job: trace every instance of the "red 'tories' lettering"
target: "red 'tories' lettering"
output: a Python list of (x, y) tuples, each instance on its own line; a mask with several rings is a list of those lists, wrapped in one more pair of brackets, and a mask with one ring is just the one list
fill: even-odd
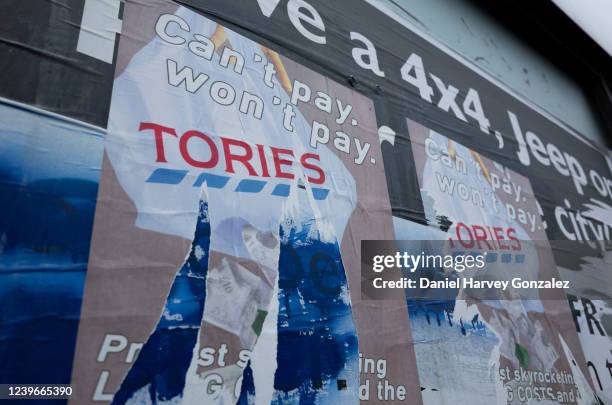
[[(520, 241), (516, 236), (516, 230), (512, 228), (493, 227), (492, 229), (488, 226), (484, 227), (479, 225), (470, 225), (460, 222), (455, 225), (455, 239), (465, 248), (473, 248), (476, 242), (479, 249), (482, 249), (481, 243), (484, 242), (488, 250), (512, 250), (516, 251), (522, 249)], [(509, 245), (503, 241), (514, 241)], [(454, 247), (452, 236), (449, 240)]]
[(521, 245), (520, 241), (516, 236), (516, 230), (513, 228), (509, 228), (507, 231), (507, 235), (509, 240), (511, 240), (515, 242), (512, 247), (512, 250), (521, 250)]
[[(139, 131), (150, 129), (153, 130), (156, 149), (156, 162), (167, 163), (165, 152), (164, 134), (170, 135), (178, 139), (178, 145), (180, 156), (186, 164), (199, 169), (212, 169), (218, 167), (222, 154), (225, 161), (224, 169), (226, 173), (234, 174), (236, 170), (235, 162), (245, 167), (250, 176), (261, 177), (274, 177), (280, 179), (294, 179), (295, 175), (291, 169), (298, 160), (293, 150), (258, 144), (252, 145), (245, 141), (224, 137), (215, 138), (196, 130), (188, 130), (179, 137), (175, 129), (154, 123), (144, 122), (139, 125)], [(305, 153), (299, 157), (299, 164), (308, 171), (306, 175), (308, 182), (317, 185), (323, 184), (326, 180), (324, 172), (319, 164), (320, 156), (314, 153)], [(210, 157), (205, 161), (197, 152), (204, 153), (207, 157), (206, 150), (210, 150)], [(269, 173), (273, 169), (275, 173)], [(203, 143), (207, 146), (202, 148)]]
[(150, 129), (154, 130), (155, 141), (156, 145), (156, 162), (160, 162), (167, 163), (164, 150), (163, 143), (163, 133), (167, 133), (177, 138), (177, 135), (175, 129), (163, 126), (158, 124), (146, 122), (142, 122), (139, 126), (139, 131)]
[(315, 171), (319, 174), (318, 178), (314, 178), (309, 176), (307, 178), (310, 183), (319, 185), (325, 183), (325, 174), (323, 170), (319, 167), (315, 165), (308, 162), (307, 159), (312, 159), (320, 162), (320, 157), (313, 153), (307, 153), (301, 156), (300, 161), (303, 167), (307, 169)]
[(488, 249), (493, 249), (496, 247), (492, 247), (487, 240), (488, 238), (487, 232), (486, 232), (485, 228), (479, 225), (472, 225), (472, 227), (474, 234), (475, 240), (478, 241), (478, 244), (480, 248), (480, 241), (484, 241), (486, 244)]
[[(189, 164), (195, 167), (202, 168), (212, 168), (217, 165), (219, 158), (217, 147), (209, 136), (193, 129), (183, 134), (179, 141), (179, 146), (180, 152), (184, 160)], [(210, 159), (207, 161), (196, 160), (190, 155), (188, 147), (188, 141), (193, 137), (201, 139), (207, 143), (210, 149), (211, 155)]]
[(498, 242), (501, 250), (507, 250), (509, 249), (507, 245), (501, 242), (504, 240), (503, 229), (504, 228), (498, 227), (493, 227), (493, 231), (495, 238)]
[(282, 154), (287, 155), (293, 157), (294, 155), (292, 150), (286, 149), (271, 147), (274, 163), (275, 171), (278, 178), (282, 178), (293, 179), (295, 176), (291, 173), (287, 173), (282, 171), (282, 166), (285, 165), (291, 166), (294, 161), (286, 159), (281, 159), (280, 156)]
[[(237, 161), (243, 164), (247, 169), (249, 175), (253, 176), (257, 176), (257, 173), (253, 167), (250, 162), (253, 156), (253, 152), (249, 144), (245, 142), (238, 140), (226, 138), (221, 138), (224, 153), (226, 161), (226, 172), (231, 173), (235, 173), (233, 165), (233, 161)], [(242, 148), (244, 153), (242, 154), (238, 154), (232, 153), (230, 146), (234, 146)]]
[(264, 151), (265, 146), (260, 144), (257, 144), (257, 148), (260, 161), (262, 165), (262, 176), (260, 177), (270, 177), (270, 174), (269, 174), (267, 162), (265, 156), (265, 149)]

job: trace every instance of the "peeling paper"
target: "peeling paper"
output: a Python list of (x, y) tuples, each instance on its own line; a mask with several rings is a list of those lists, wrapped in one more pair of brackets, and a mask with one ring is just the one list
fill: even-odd
[[(545, 396), (529, 398), (534, 403), (557, 403), (560, 391), (567, 395), (572, 403), (595, 403), (593, 393), (580, 369), (585, 363), (577, 337), (571, 329), (573, 322), (562, 291), (540, 292), (539, 299), (510, 299), (500, 292), (498, 300), (480, 300), (468, 297), (460, 288), (455, 299), (437, 301), (415, 300), (408, 303), (424, 404), (466, 402), (488, 404), (525, 403), (527, 386), (532, 391), (544, 386)], [(538, 212), (528, 180), (481, 156), (439, 133), (408, 119), (408, 125), (413, 136), (412, 143), (423, 200), (427, 202), (428, 227), (399, 219), (395, 221), (397, 234), (427, 235), (424, 239), (454, 240), (459, 249), (469, 249), (460, 241), (473, 239), (459, 232), (459, 228), (472, 229), (476, 226), (513, 230), (519, 240), (531, 240), (546, 244), (547, 248), (536, 250), (524, 243), (516, 253), (523, 256), (521, 260), (491, 261), (486, 265), (505, 269), (511, 275), (512, 266), (520, 266), (520, 276), (530, 279), (546, 279), (556, 274), (552, 253), (540, 224), (533, 224), (512, 214), (520, 210)], [(543, 384), (523, 379), (531, 373), (564, 373), (573, 377), (575, 383)], [(494, 178), (510, 178), (506, 189), (496, 188)], [(567, 342), (560, 337), (560, 331), (573, 343), (572, 355), (567, 350)], [(472, 193), (470, 199), (462, 195), (459, 186)], [(524, 198), (515, 198), (520, 191)], [(511, 204), (512, 209), (503, 209)]]
[[(359, 286), (358, 240), (368, 236), (392, 237), (391, 218), (372, 101), (188, 9), (167, 4), (157, 8), (129, 2), (126, 6), (124, 31), (117, 58), (120, 69), (114, 83), (99, 204), (95, 230), (88, 283), (103, 278), (109, 287), (98, 291), (93, 283), (86, 293), (82, 317), (90, 320), (81, 326), (73, 379), (85, 389), (73, 403), (88, 403), (87, 391), (98, 388), (116, 404), (142, 402), (145, 385), (151, 401), (175, 401), (186, 404), (202, 402), (225, 404), (238, 402), (283, 403), (323, 402), (354, 403), (359, 402), (359, 350), (369, 357), (385, 355), (386, 342), (368, 331), (374, 313), (384, 313), (384, 304), (366, 306), (350, 296)], [(135, 359), (124, 360), (110, 353), (103, 362), (91, 363), (84, 359), (95, 351), (107, 350), (98, 343), (112, 330), (126, 337), (129, 344), (143, 346)], [(417, 384), (406, 372), (412, 360), (408, 341), (396, 350), (400, 357), (384, 359), (390, 363), (388, 381), (414, 389)], [(191, 270), (198, 307), (188, 325), (173, 292)], [(103, 225), (121, 221), (128, 234), (141, 234), (119, 253), (124, 265), (107, 256), (116, 240)], [(178, 25), (198, 34), (201, 48), (179, 46), (167, 32)], [(97, 300), (116, 302), (116, 312), (134, 314), (118, 318), (111, 313), (92, 318)], [(139, 34), (141, 27), (127, 24), (135, 16), (155, 27), (156, 36), (150, 40)], [(165, 258), (154, 276), (144, 265), (152, 248)], [(210, 237), (209, 246), (195, 242), (204, 216)], [(170, 335), (188, 334), (188, 342), (181, 344), (159, 334), (160, 327)], [(406, 316), (400, 318), (397, 333), (410, 333)], [(118, 295), (120, 284), (132, 292), (128, 301)], [(207, 268), (192, 272), (190, 264), (206, 260)], [(101, 384), (99, 374), (110, 369), (110, 377)], [(205, 43), (216, 49), (203, 58)], [(164, 282), (142, 284), (148, 276)], [(267, 76), (266, 69), (273, 65), (276, 74)], [(177, 259), (189, 251), (186, 264)], [(163, 246), (151, 242), (161, 238)]]

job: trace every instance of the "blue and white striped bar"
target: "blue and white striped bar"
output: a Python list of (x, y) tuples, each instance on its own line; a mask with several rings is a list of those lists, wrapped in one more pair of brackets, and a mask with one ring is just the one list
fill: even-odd
[[(159, 168), (154, 170), (146, 181), (148, 183), (172, 185), (176, 185), (181, 183), (186, 178), (188, 171), (184, 170)], [(231, 178), (228, 176), (218, 175), (210, 173), (201, 173), (197, 178), (193, 184), (194, 187), (200, 187), (205, 183), (210, 188), (222, 189), (228, 186)], [(269, 182), (264, 180), (246, 179), (242, 179), (234, 189), (235, 192), (244, 193), (262, 193)], [(276, 185), (271, 192), (271, 195), (279, 197), (287, 197), (290, 195), (291, 185), (282, 183)], [(325, 200), (329, 194), (329, 189), (312, 187), (312, 192), (314, 200)]]

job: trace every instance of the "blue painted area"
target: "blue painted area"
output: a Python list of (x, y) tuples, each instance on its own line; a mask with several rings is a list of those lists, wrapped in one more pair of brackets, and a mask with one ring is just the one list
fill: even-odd
[(243, 379), (241, 389), (240, 397), (238, 398), (237, 405), (252, 405), (255, 401), (255, 390), (253, 374), (250, 361), (249, 361), (243, 372)]
[(152, 404), (160, 400), (166, 401), (183, 395), (186, 373), (190, 364), (201, 323), (206, 295), (206, 279), (211, 232), (209, 220), (207, 203), (201, 201), (197, 225), (189, 256), (186, 261), (177, 273), (166, 302), (163, 313), (155, 330), (146, 342), (112, 402), (114, 404), (124, 404), (134, 393), (142, 388), (147, 387)]
[[(489, 370), (490, 353), (497, 343), (497, 338), (477, 314), (470, 319), (454, 318), (454, 313), (458, 288), (440, 294), (441, 299), (407, 299), (407, 303), (415, 354), (420, 376), (421, 389), (429, 391), (446, 391), (446, 395), (452, 395), (452, 387), (460, 386), (464, 390), (478, 396), (487, 397), (492, 393), (488, 389), (495, 385), (488, 385), (490, 379)], [(432, 266), (418, 270), (422, 275), (433, 280), (441, 280), (446, 277), (456, 279), (456, 274), (447, 274), (441, 267)], [(421, 241), (421, 249), (426, 254), (434, 253), (431, 246)], [(431, 373), (432, 365), (446, 364), (451, 357), (454, 361), (447, 367), (438, 367)], [(465, 387), (465, 380), (474, 385)]]
[[(338, 243), (322, 241), (312, 236), (311, 227), (315, 225), (311, 223), (298, 230), (294, 227), (287, 230), (281, 229), (281, 246), (279, 262), (279, 300), (277, 366), (274, 385), (276, 391), (273, 403), (280, 404), (294, 403), (314, 405), (319, 397), (347, 396), (356, 395), (358, 388), (358, 343), (350, 304), (348, 300), (348, 285)], [(337, 378), (346, 380), (347, 391), (338, 391)]]
[(470, 319), (455, 319), (452, 314), (456, 303), (452, 300), (445, 301), (409, 302), (410, 323), (421, 389), (429, 391), (445, 391), (444, 396), (452, 399), (453, 391), (458, 389), (481, 398), (486, 398), (490, 404), (494, 402), (495, 389), (494, 376), (490, 372), (490, 358), (499, 340), (487, 327), (477, 314)]
[[(427, 322), (427, 325), (457, 327), (461, 328), (462, 333), (464, 336), (467, 332), (462, 320), (453, 321), (452, 316), (455, 305), (455, 299), (460, 289), (430, 290), (425, 290), (429, 293), (427, 295), (423, 289), (418, 288), (409, 294), (406, 289), (407, 299), (407, 304), (409, 311), (409, 317), (413, 320), (420, 316), (424, 316)], [(454, 272), (450, 274), (445, 272), (443, 268), (435, 265), (427, 267), (420, 267), (418, 277), (425, 277), (430, 280), (439, 281), (446, 279), (454, 280), (458, 279), (458, 274)], [(425, 254), (435, 254), (434, 247), (426, 241), (419, 242), (415, 241), (411, 246), (414, 251), (421, 251)], [(415, 274), (404, 271), (403, 277), (415, 277)], [(465, 255), (465, 251), (456, 251), (452, 253), (455, 256)], [(473, 324), (475, 329), (482, 329), (483, 323)], [(427, 299), (414, 299), (411, 297), (427, 297)], [(469, 252), (473, 255), (478, 255), (478, 252)], [(489, 252), (487, 259), (492, 256)]]
[(225, 187), (228, 182), (230, 178), (227, 176), (221, 176), (209, 173), (202, 173), (197, 179), (194, 183), (193, 186), (197, 187), (201, 186), (206, 181), (207, 186), (211, 188), (221, 188)]
[[(0, 190), (0, 337), (0, 383), (69, 383), (71, 374), (91, 238), (103, 151), (104, 135), (95, 130), (41, 114), (0, 104)], [(352, 369), (357, 379), (357, 342), (350, 307), (339, 296), (346, 283), (337, 244), (309, 241), (310, 253), (303, 260), (314, 260), (314, 267), (332, 261), (337, 266), (340, 277), (322, 269), (285, 294), (292, 307), (285, 315), (290, 322), (281, 342), (284, 351), (282, 367), (293, 371), (278, 378), (279, 386), (288, 387), (298, 381), (304, 374), (303, 390), (331, 380), (329, 387), (336, 389), (335, 377)], [(115, 403), (122, 403), (145, 386), (154, 401), (181, 396), (201, 320), (205, 296), (205, 278), (210, 228), (201, 215), (190, 256), (174, 280), (163, 316), (143, 348), (115, 398)], [(164, 172), (157, 169), (148, 180), (171, 186), (187, 178), (187, 171)], [(230, 177), (201, 174), (196, 181), (211, 187), (226, 188)], [(252, 372), (249, 367), (245, 372), (244, 391), (253, 396)], [(313, 337), (302, 338), (296, 330), (307, 331), (312, 319), (322, 319), (313, 330)], [(300, 294), (309, 299), (304, 313), (298, 313), (294, 307)], [(299, 348), (299, 355), (308, 359), (305, 370), (296, 370), (295, 364), (305, 361), (291, 357), (297, 352), (292, 346)], [(311, 393), (302, 396), (302, 403), (313, 402)], [(205, 253), (201, 259), (197, 259), (196, 249)], [(317, 196), (327, 196), (328, 192), (323, 189)], [(65, 399), (45, 403), (66, 403)], [(328, 256), (315, 254), (329, 251)], [(40, 401), (21, 401), (25, 404)], [(262, 190), (265, 182), (257, 186)]]
[(329, 190), (327, 189), (317, 188), (313, 188), (312, 190), (314, 199), (317, 200), (322, 200), (326, 199), (329, 193)]
[(409, 312), (411, 320), (420, 317), (424, 317), (428, 326), (459, 328), (463, 337), (470, 333), (479, 334), (483, 336), (487, 336), (487, 327), (477, 315), (471, 319), (453, 319), (453, 313), (455, 304), (455, 300), (410, 300), (408, 303)]
[(146, 181), (146, 182), (150, 183), (171, 184), (175, 185), (180, 183), (184, 178), (187, 175), (188, 171), (184, 170), (179, 170), (167, 169), (159, 168), (154, 171)]
[(291, 189), (290, 185), (286, 184), (278, 184), (274, 189), (272, 193), (272, 195), (284, 197), (288, 197), (290, 194), (290, 189)]
[(243, 179), (245, 180), (241, 180), (235, 190), (236, 192), (253, 193), (257, 193), (261, 191), (268, 182), (256, 180)]
[[(67, 384), (70, 380), (91, 237), (103, 149), (103, 135), (88, 127), (84, 127), (36, 112), (0, 103), (0, 135), (3, 139), (0, 147), (0, 383)], [(65, 400), (52, 400), (44, 403), (65, 403)], [(41, 402), (20, 400), (21, 404)]]

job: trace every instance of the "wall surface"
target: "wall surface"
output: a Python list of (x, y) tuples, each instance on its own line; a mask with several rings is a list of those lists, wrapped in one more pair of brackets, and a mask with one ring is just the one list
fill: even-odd
[(392, 12), (403, 21), (447, 46), (509, 87), (517, 93), (550, 113), (591, 140), (604, 145), (606, 135), (588, 101), (589, 95), (584, 92), (573, 79), (540, 55), (537, 51), (521, 41), (514, 33), (506, 29), (468, 0), (375, 0), (373, 3)]

